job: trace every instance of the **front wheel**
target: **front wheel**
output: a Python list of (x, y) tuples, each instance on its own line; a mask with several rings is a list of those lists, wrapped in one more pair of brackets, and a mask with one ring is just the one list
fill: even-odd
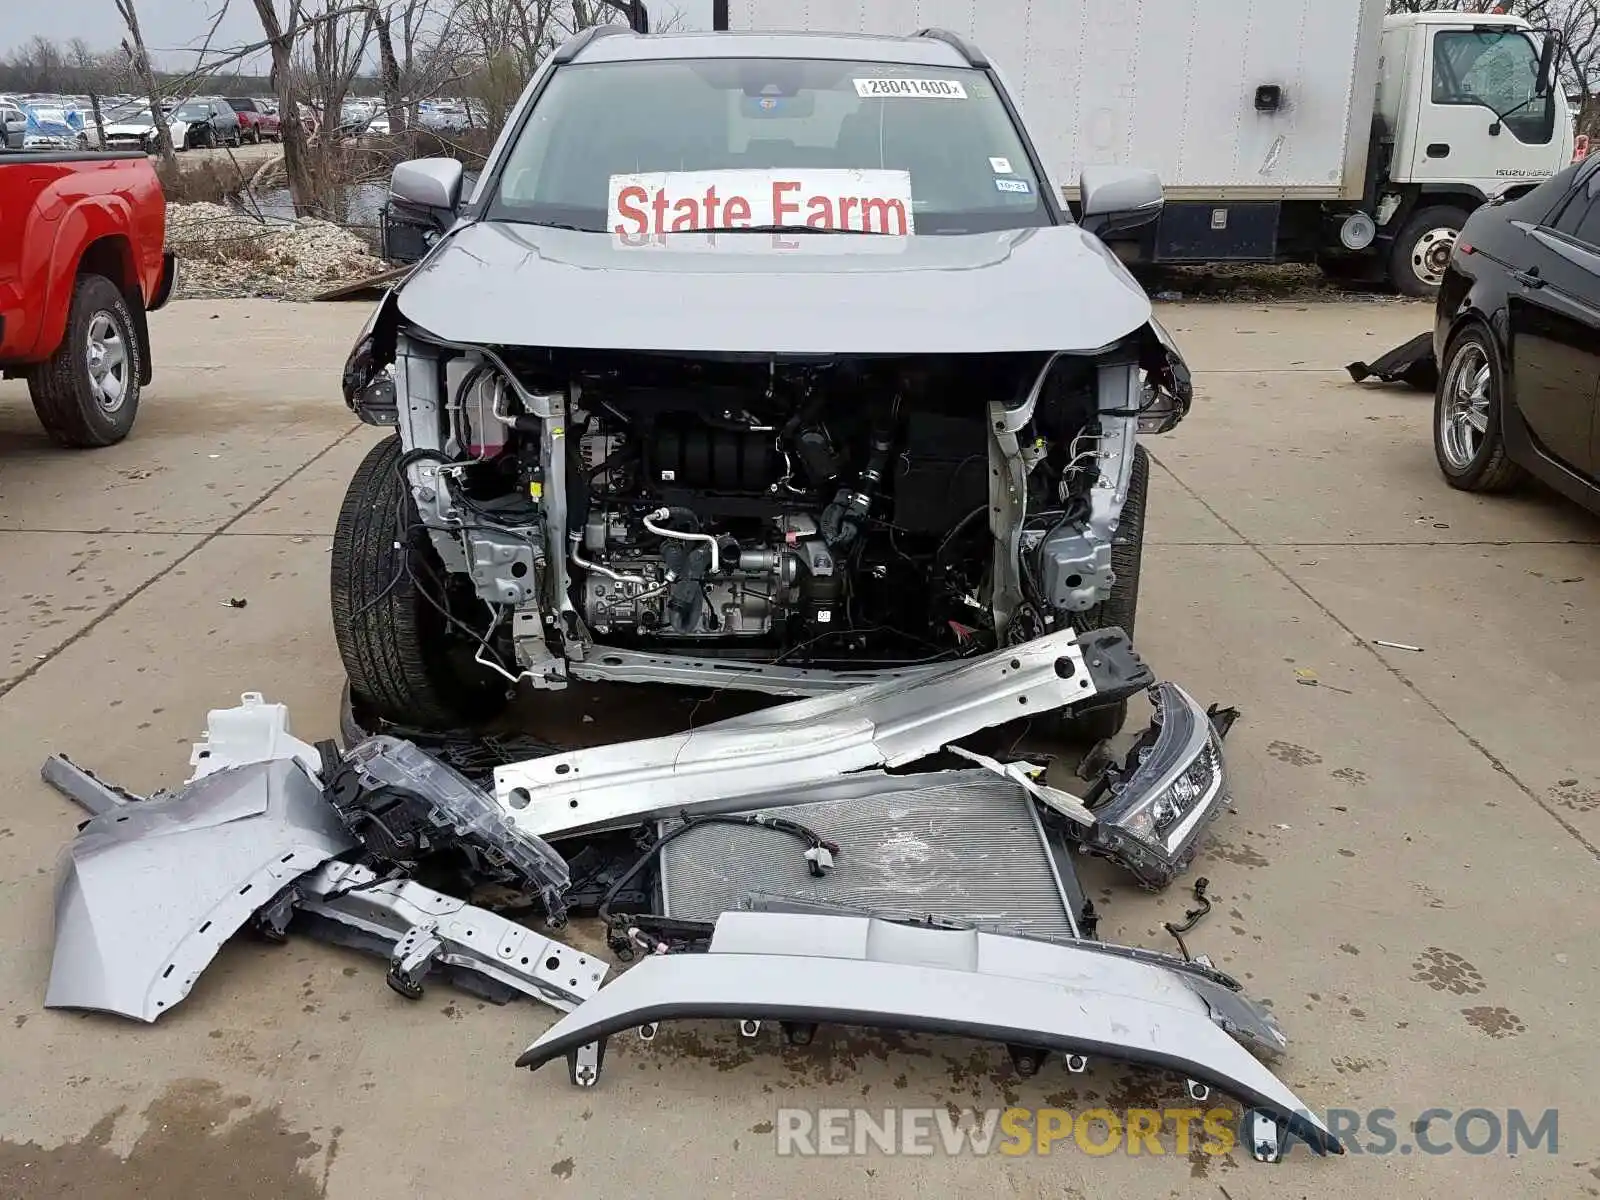
[(1466, 222), (1468, 214), (1454, 206), (1435, 206), (1422, 209), (1411, 217), (1396, 240), (1391, 254), (1390, 277), (1395, 287), (1403, 294), (1418, 298), (1432, 298), (1438, 293), (1459, 233)]
[[(1074, 623), (1080, 633), (1111, 627), (1119, 627), (1132, 638), (1134, 632), (1141, 574), (1143, 541), (1149, 478), (1149, 455), (1143, 446), (1136, 446), (1128, 493), (1113, 541), (1112, 564), (1115, 580), (1109, 597)], [(1080, 712), (1068, 710), (1063, 725), (1062, 733), (1073, 742), (1093, 743), (1116, 736), (1126, 722), (1129, 702), (1123, 700), (1113, 704)]]
[(56, 442), (74, 448), (104, 447), (124, 440), (134, 423), (140, 396), (140, 365), (143, 351), (129, 304), (115, 284), (104, 276), (86, 273), (77, 277), (64, 338), (52, 358), (28, 370), (30, 395), (41, 424)]
[(1482, 326), (1470, 325), (1455, 335), (1446, 352), (1437, 388), (1433, 427), (1436, 457), (1446, 481), (1456, 489), (1473, 492), (1497, 492), (1511, 489), (1523, 479), (1524, 471), (1510, 457), (1502, 434), (1506, 384), (1498, 349), (1492, 334)]
[(472, 660), (482, 645), (485, 609), (439, 559), (420, 517), (400, 465), (403, 451), (399, 437), (390, 437), (374, 446), (356, 470), (338, 515), (331, 555), (331, 608), (336, 641), (354, 696), (368, 710), (396, 724), (442, 731), (475, 725), (496, 715), (507, 703), (509, 682)]

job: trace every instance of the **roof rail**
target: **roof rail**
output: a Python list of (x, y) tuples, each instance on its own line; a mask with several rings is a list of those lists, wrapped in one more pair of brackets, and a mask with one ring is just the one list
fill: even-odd
[(986, 69), (991, 67), (987, 57), (975, 47), (950, 31), (939, 28), (925, 28), (915, 32), (912, 36), (937, 40), (948, 44), (961, 54), (970, 66), (979, 69)]
[(583, 30), (562, 44), (553, 54), (554, 62), (558, 65), (564, 65), (573, 61), (593, 42), (600, 38), (629, 32), (620, 26), (610, 24), (593, 26)]

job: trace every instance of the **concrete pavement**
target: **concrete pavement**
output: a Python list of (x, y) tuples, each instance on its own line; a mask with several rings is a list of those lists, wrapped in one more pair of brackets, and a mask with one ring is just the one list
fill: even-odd
[[(1280, 1073), (1314, 1108), (1395, 1109), (1395, 1153), (1259, 1167), (1242, 1154), (1093, 1158), (1064, 1143), (1051, 1156), (788, 1159), (774, 1154), (779, 1107), (1180, 1106), (1177, 1082), (1109, 1062), (1072, 1077), (1056, 1062), (1021, 1082), (996, 1046), (838, 1030), (806, 1049), (752, 1048), (720, 1024), (668, 1027), (651, 1047), (618, 1038), (600, 1089), (579, 1093), (555, 1067), (530, 1077), (509, 1062), (551, 1019), (533, 1006), (494, 1008), (437, 984), (415, 1005), (390, 993), (377, 963), (298, 939), (283, 947), (231, 943), (180, 1008), (153, 1027), (39, 1008), (50, 959), (51, 863), (81, 815), (37, 781), (43, 755), (60, 749), (138, 791), (178, 781), (205, 712), (253, 689), (290, 704), (302, 738), (333, 734), (340, 671), (327, 619), (327, 542), (346, 479), (378, 432), (353, 425), (337, 395), (337, 372), (364, 308), (191, 301), (152, 318), (158, 373), (131, 441), (90, 455), (55, 451), (37, 430), (21, 384), (0, 384), (0, 708), (0, 1050), (8, 1102), (0, 1108), (0, 1196), (362, 1198), (379, 1195), (903, 1195), (991, 1190), (1052, 1197), (1600, 1195), (1600, 1136), (1594, 1131), (1592, 998), (1600, 978), (1600, 747), (1591, 731), (1600, 700), (1600, 521), (1543, 492), (1480, 500), (1445, 488), (1430, 457), (1426, 396), (1353, 387), (1339, 370), (1427, 327), (1427, 307), (1387, 304), (1170, 306), (1162, 313), (1197, 369), (1200, 400), (1180, 431), (1158, 440), (1138, 644), (1160, 673), (1246, 713), (1228, 741), (1236, 798), (1197, 865), (1220, 903), (1190, 940), (1273, 1004), (1292, 1042)], [(1559, 1111), (1559, 1153), (1423, 1155), (1407, 1121), (1429, 1108)], [(1169, 947), (1160, 922), (1182, 918), (1187, 892), (1148, 897), (1092, 863), (1084, 871), (1112, 939)], [(1421, 655), (1373, 647), (1375, 637), (1424, 646)]]

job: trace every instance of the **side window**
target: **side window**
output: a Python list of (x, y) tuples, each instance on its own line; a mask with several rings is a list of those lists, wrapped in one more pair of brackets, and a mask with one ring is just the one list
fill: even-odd
[(1448, 30), (1435, 34), (1433, 59), (1432, 102), (1439, 105), (1480, 106), (1501, 117), (1508, 131), (1524, 144), (1549, 144), (1554, 134), (1554, 96), (1535, 99), (1540, 55), (1531, 39), (1520, 31)]
[(1548, 223), (1549, 227), (1573, 239), (1600, 248), (1600, 173), (1590, 170)]

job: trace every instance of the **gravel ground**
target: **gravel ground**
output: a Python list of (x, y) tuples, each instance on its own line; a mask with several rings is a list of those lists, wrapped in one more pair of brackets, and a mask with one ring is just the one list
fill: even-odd
[(178, 298), (265, 297), (300, 300), (308, 298), (336, 284), (358, 280), (381, 272), (388, 267), (359, 236), (337, 225), (311, 217), (293, 222), (265, 223), (219, 204), (198, 203), (167, 205), (167, 244), (181, 259)]

